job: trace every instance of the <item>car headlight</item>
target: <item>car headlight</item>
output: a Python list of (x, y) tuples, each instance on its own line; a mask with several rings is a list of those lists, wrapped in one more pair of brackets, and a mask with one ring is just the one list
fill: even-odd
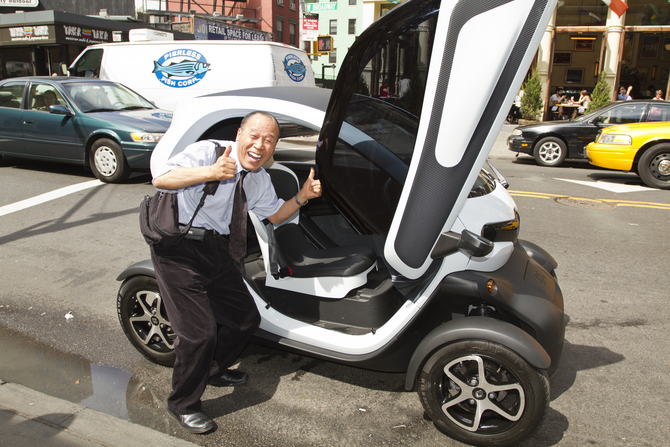
[(158, 143), (162, 137), (163, 137), (164, 133), (131, 133), (130, 135), (133, 141), (147, 143)]
[(518, 136), (522, 135), (522, 131), (520, 129), (516, 128), (512, 131), (512, 136)]
[(611, 144), (630, 145), (632, 144), (632, 140), (631, 136), (627, 135), (617, 134), (609, 134), (605, 133), (600, 135), (598, 139), (598, 143), (607, 144)]

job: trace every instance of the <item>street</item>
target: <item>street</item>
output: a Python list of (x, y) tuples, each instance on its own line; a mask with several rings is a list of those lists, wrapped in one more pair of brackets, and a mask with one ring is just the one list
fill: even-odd
[[(116, 314), (117, 276), (126, 267), (150, 256), (138, 226), (138, 207), (143, 195), (154, 193), (149, 174), (133, 174), (125, 184), (102, 184), (79, 166), (58, 165), (4, 157), (0, 162), (0, 326), (17, 345), (56, 350), (25, 375), (0, 360), (0, 379), (21, 383), (50, 394), (75, 395), (79, 402), (96, 394), (96, 378), (112, 370), (123, 384), (113, 397), (126, 404), (119, 416), (201, 445), (272, 446), (378, 446), (382, 445), (449, 446), (464, 445), (441, 434), (425, 416), (416, 393), (404, 392), (404, 375), (362, 370), (251, 345), (242, 353), (238, 367), (250, 374), (250, 383), (240, 388), (208, 388), (203, 396), (204, 410), (215, 419), (219, 430), (201, 437), (183, 432), (165, 415), (165, 400), (170, 390), (171, 370), (149, 362), (133, 349), (123, 333)], [(507, 179), (521, 218), (521, 237), (544, 247), (559, 262), (557, 273), (569, 319), (562, 362), (551, 380), (551, 405), (544, 424), (523, 446), (661, 446), (670, 444), (670, 420), (665, 409), (670, 400), (668, 340), (670, 328), (667, 299), (670, 205), (670, 192), (646, 188), (635, 174), (597, 169), (583, 161), (570, 161), (560, 168), (537, 167), (533, 159), (499, 151), (490, 155), (493, 163)], [(91, 390), (77, 394), (71, 390), (86, 386)]]

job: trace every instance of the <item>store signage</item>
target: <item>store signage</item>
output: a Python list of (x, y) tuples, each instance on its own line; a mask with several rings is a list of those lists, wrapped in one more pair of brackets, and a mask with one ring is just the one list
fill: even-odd
[(110, 42), (111, 31), (78, 26), (79, 25), (68, 25), (64, 24), (61, 25), (65, 41), (70, 42), (83, 43), (90, 44)]
[(45, 25), (39, 26), (28, 26), (9, 28), (9, 36), (11, 42), (31, 42), (36, 41), (49, 40), (49, 26)]
[(0, 0), (0, 7), (37, 7), (39, 4), (39, 0)]
[(272, 41), (272, 34), (254, 29), (201, 19), (194, 17), (194, 38), (200, 40), (234, 40), (257, 41)]
[(329, 2), (325, 3), (305, 3), (305, 11), (310, 12), (329, 11), (333, 11), (337, 10), (337, 2)]

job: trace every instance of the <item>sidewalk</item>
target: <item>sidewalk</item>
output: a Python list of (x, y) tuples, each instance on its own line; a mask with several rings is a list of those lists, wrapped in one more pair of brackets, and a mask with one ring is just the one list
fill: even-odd
[(145, 447), (150, 446), (173, 447), (187, 447), (196, 445), (191, 443), (158, 431), (114, 417), (68, 401), (52, 397), (17, 384), (0, 381), (0, 424), (1, 430), (0, 447), (19, 446), (63, 447), (89, 447), (96, 446), (119, 447)]

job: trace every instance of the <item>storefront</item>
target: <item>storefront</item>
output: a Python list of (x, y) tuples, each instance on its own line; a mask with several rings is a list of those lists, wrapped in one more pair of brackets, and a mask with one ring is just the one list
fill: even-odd
[(125, 22), (72, 14), (56, 11), (37, 11), (33, 12), (20, 12), (9, 14), (0, 14), (0, 78), (31, 75), (49, 76), (55, 74), (63, 74), (61, 67), (69, 65), (86, 46), (94, 44), (128, 40), (128, 31), (137, 28), (146, 28), (146, 24), (139, 22)]
[(662, 89), (665, 97), (669, 87), (670, 63), (670, 2), (652, 4), (641, 0), (627, 0), (628, 8), (620, 17), (601, 0), (559, 0), (555, 13), (546, 31), (538, 52), (536, 66), (542, 79), (545, 105), (558, 86), (564, 88), (569, 96), (578, 95), (581, 89), (592, 91), (602, 71), (605, 72), (614, 99), (618, 86), (632, 86), (631, 97), (638, 99), (653, 97), (653, 90)]

